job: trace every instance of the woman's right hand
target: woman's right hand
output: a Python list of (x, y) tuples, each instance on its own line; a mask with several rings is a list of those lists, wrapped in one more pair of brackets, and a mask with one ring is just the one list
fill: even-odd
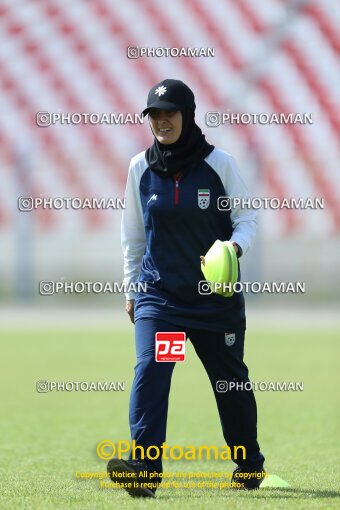
[(132, 323), (134, 324), (134, 300), (127, 300), (126, 302), (125, 309), (129, 316)]

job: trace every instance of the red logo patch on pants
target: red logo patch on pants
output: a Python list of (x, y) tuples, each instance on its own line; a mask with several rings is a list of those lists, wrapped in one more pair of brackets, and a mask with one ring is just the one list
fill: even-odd
[(158, 362), (181, 362), (185, 361), (185, 352), (186, 332), (157, 332), (155, 336), (155, 360)]

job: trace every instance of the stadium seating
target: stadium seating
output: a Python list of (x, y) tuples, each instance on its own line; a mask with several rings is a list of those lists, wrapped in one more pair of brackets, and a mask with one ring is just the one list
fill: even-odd
[[(36, 127), (35, 112), (110, 112), (139, 113), (144, 106), (148, 89), (156, 82), (168, 76), (183, 79), (194, 89), (198, 104), (197, 121), (204, 129), (208, 139), (236, 156), (246, 181), (251, 173), (259, 196), (323, 196), (328, 205), (323, 217), (311, 214), (300, 215), (293, 211), (272, 211), (263, 218), (264, 232), (270, 236), (308, 232), (327, 237), (340, 232), (339, 170), (335, 164), (339, 161), (340, 101), (339, 91), (340, 7), (323, 0), (287, 2), (276, 0), (257, 2), (247, 0), (212, 2), (205, 0), (173, 0), (165, 5), (153, 0), (119, 2), (106, 0), (79, 2), (56, 1), (42, 2), (25, 0), (17, 8), (15, 3), (7, 2), (0, 7), (1, 38), (0, 57), (0, 104), (2, 115), (0, 130), (0, 229), (4, 232), (12, 227), (15, 213), (12, 205), (19, 193), (52, 196), (122, 196), (129, 159), (151, 143), (148, 125), (57, 125), (49, 127)], [(213, 128), (203, 125), (206, 111), (313, 113), (313, 125), (225, 125)], [(214, 47), (214, 58), (151, 58), (127, 59), (127, 46), (186, 47)], [(57, 234), (68, 228), (64, 216), (52, 211), (41, 211), (36, 217), (41, 232)], [(75, 220), (80, 230), (94, 229), (109, 232), (113, 225), (100, 211), (79, 214)]]

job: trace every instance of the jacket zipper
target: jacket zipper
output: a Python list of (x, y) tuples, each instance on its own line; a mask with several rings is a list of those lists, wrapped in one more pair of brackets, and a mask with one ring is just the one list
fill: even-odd
[(178, 205), (179, 199), (179, 182), (182, 176), (182, 175), (177, 176), (179, 177), (174, 176), (175, 186), (175, 205)]

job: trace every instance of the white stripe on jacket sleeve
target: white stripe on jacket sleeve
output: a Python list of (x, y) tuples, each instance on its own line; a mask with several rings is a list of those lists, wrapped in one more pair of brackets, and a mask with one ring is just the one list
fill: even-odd
[[(123, 211), (121, 225), (121, 243), (124, 260), (124, 284), (128, 286), (137, 281), (140, 271), (142, 259), (146, 248), (146, 239), (143, 218), (143, 214), (140, 196), (139, 186), (141, 177), (147, 166), (145, 159), (145, 152), (143, 152), (132, 158), (129, 169), (125, 193), (125, 208)], [(130, 300), (135, 298), (136, 292), (129, 292), (125, 294), (126, 298)]]
[[(236, 160), (229, 154), (219, 149), (214, 149), (210, 155), (206, 158), (206, 162), (214, 169), (219, 176), (224, 186), (226, 196), (232, 198), (251, 199), (247, 187), (242, 178)], [(256, 219), (257, 213), (253, 208), (242, 208), (240, 204), (236, 207), (232, 206), (230, 213), (230, 217), (232, 224), (233, 232), (230, 241), (236, 242), (241, 248), (244, 255), (252, 246), (256, 236), (257, 223)]]

